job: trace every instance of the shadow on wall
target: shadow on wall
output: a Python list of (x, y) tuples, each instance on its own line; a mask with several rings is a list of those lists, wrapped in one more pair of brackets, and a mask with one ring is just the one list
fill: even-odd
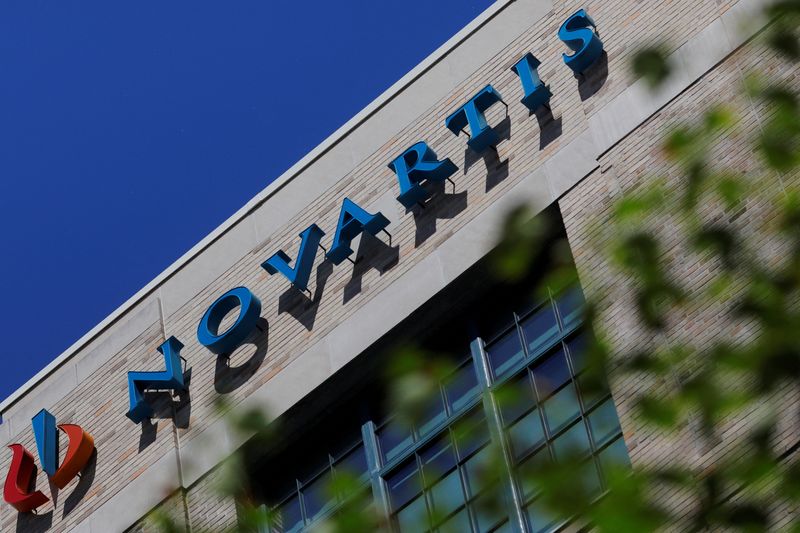
[(138, 451), (141, 453), (155, 441), (157, 436), (157, 423), (153, 423), (153, 420), (164, 419), (172, 419), (175, 426), (181, 429), (185, 429), (189, 426), (191, 410), (191, 401), (190, 390), (192, 374), (192, 369), (188, 368), (184, 373), (184, 382), (187, 390), (178, 392), (170, 391), (147, 391), (144, 396), (147, 403), (153, 407), (153, 417), (144, 420), (141, 424), (141, 433)]
[(381, 239), (364, 232), (361, 237), (356, 256), (356, 263), (353, 267), (352, 276), (344, 288), (343, 305), (347, 303), (363, 291), (362, 277), (371, 269), (376, 269), (380, 276), (399, 263), (399, 246), (393, 246), (386, 243)]
[[(486, 186), (487, 192), (500, 183), (508, 176), (508, 159), (500, 161), (498, 152), (490, 147), (481, 153), (477, 153), (472, 148), (466, 147), (464, 154), (464, 175), (466, 175), (469, 169), (478, 161), (483, 160), (487, 171)], [(511, 121), (509, 116), (507, 116), (493, 128), (499, 137), (496, 145), (511, 139)]]
[[(88, 493), (94, 482), (97, 462), (97, 451), (95, 448), (87, 464), (78, 476), (78, 482), (74, 489), (68, 494), (65, 501), (62, 518), (66, 518), (78, 505)], [(53, 527), (54, 510), (42, 514), (28, 513), (17, 513), (16, 533), (36, 533), (48, 531)], [(53, 505), (57, 504), (59, 493), (59, 489), (53, 485), (50, 486)], [(35, 486), (38, 469), (34, 468), (34, 473), (31, 484)], [(35, 487), (31, 486), (28, 490), (35, 490)]]
[(581, 100), (585, 101), (598, 93), (600, 89), (604, 86), (607, 80), (609, 72), (608, 67), (608, 55), (604, 50), (602, 54), (593, 65), (580, 75), (576, 76), (578, 80), (578, 88)]
[(243, 364), (236, 366), (231, 366), (231, 359), (235, 354), (225, 354), (217, 356), (215, 368), (214, 386), (217, 393), (222, 394), (229, 394), (244, 385), (258, 371), (266, 356), (268, 349), (269, 326), (266, 319), (260, 318), (256, 327), (253, 332), (243, 345), (237, 348), (236, 352), (244, 351), (242, 347), (250, 345), (256, 347), (253, 353)]
[(415, 247), (419, 247), (437, 231), (437, 219), (452, 219), (467, 208), (467, 191), (450, 194), (446, 193), (446, 182), (431, 183), (426, 189), (431, 194), (431, 198), (425, 203), (424, 207), (414, 206), (411, 210), (413, 214), (416, 227), (415, 238)]
[(333, 264), (326, 259), (316, 267), (316, 283), (313, 298), (309, 298), (305, 293), (291, 286), (279, 296), (279, 303), (278, 310), (279, 314), (286, 312), (292, 316), (308, 330), (310, 331), (313, 327), (323, 292), (328, 279), (333, 271)]
[(97, 463), (97, 449), (95, 449), (86, 466), (83, 471), (79, 474), (79, 481), (75, 488), (67, 497), (65, 501), (63, 513), (63, 518), (73, 511), (86, 495), (91, 487), (94, 481)]
[(555, 119), (552, 109), (542, 106), (537, 109), (535, 113), (530, 112), (529, 114), (535, 114), (539, 125), (540, 135), (540, 142), (539, 149), (544, 150), (550, 144), (563, 134), (563, 121), (561, 116)]

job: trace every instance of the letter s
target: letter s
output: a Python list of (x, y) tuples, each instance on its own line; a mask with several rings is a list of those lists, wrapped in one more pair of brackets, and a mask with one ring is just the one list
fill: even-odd
[(571, 68), (575, 74), (580, 74), (586, 70), (603, 54), (603, 44), (595, 32), (596, 24), (583, 8), (571, 16), (563, 23), (558, 32), (558, 37), (575, 53), (571, 55), (563, 54), (564, 63)]

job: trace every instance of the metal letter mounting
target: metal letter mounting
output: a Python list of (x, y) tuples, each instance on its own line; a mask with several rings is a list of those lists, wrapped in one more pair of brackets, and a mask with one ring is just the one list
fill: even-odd
[[(493, 128), (489, 126), (483, 113), (494, 104), (500, 102), (505, 105), (500, 94), (491, 85), (487, 85), (460, 108), (448, 117), (445, 122), (446, 127), (456, 135), (463, 132), (469, 136), (468, 146), (479, 153), (496, 144), (499, 138)], [(470, 132), (468, 133), (463, 129), (469, 125)]]
[(444, 181), (457, 171), (456, 165), (449, 159), (438, 161), (436, 153), (423, 141), (415, 144), (387, 166), (396, 173), (400, 187), (400, 195), (396, 198), (407, 210), (415, 205), (421, 203), (429, 197), (429, 193), (422, 186), (425, 181), (438, 182)]
[(288, 266), (292, 259), (281, 249), (260, 265), (271, 275), (281, 272), (294, 286), (302, 291), (307, 291), (307, 287), (317, 250), (322, 237), (326, 234), (315, 223), (299, 234), (302, 240), (294, 268)]
[(552, 96), (550, 89), (541, 81), (537, 70), (541, 62), (529, 52), (510, 69), (519, 76), (523, 89), (524, 95), (521, 101), (530, 111), (535, 112), (540, 106), (547, 106)]
[(374, 236), (385, 229), (390, 221), (380, 212), (374, 215), (369, 213), (348, 198), (344, 198), (332, 246), (326, 256), (334, 265), (338, 265), (350, 256), (353, 252), (350, 246), (352, 240), (362, 232), (366, 232)]
[(571, 55), (563, 54), (564, 63), (572, 69), (575, 74), (580, 74), (586, 70), (601, 57), (603, 50), (603, 44), (595, 32), (596, 24), (583, 8), (571, 16), (563, 23), (558, 32), (558, 37), (575, 53)]
[[(207, 310), (198, 326), (197, 335), (199, 342), (215, 354), (228, 354), (234, 351), (248, 336), (256, 326), (262, 309), (260, 300), (248, 289), (244, 287), (238, 287), (229, 291), (217, 299)], [(237, 307), (240, 307), (238, 319), (225, 332), (219, 333), (220, 325), (226, 314)]]
[(158, 372), (128, 372), (129, 398), (130, 407), (126, 416), (137, 424), (153, 415), (153, 408), (144, 400), (144, 392), (148, 390), (167, 389), (185, 391), (184, 379), (179, 352), (185, 346), (173, 336), (166, 340), (162, 345), (158, 347), (158, 351), (164, 355), (166, 370)]

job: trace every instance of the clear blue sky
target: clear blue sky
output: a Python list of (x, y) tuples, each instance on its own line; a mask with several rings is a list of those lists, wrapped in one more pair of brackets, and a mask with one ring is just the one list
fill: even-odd
[(3, 0), (0, 4), (0, 187), (2, 327), (0, 398), (5, 398), (238, 209), (242, 205), (491, 4), (491, 0), (363, 0), (288, 2), (269, 0), (206, 1), (188, 0), (121, 2), (104, 0), (80, 1)]

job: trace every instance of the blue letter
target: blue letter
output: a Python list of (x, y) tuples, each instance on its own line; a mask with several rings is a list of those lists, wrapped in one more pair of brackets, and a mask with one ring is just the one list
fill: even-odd
[(334, 265), (338, 265), (353, 253), (349, 243), (364, 230), (374, 236), (388, 226), (389, 220), (380, 212), (374, 215), (370, 214), (348, 198), (345, 198), (340, 212), (340, 216), (332, 246), (326, 256)]
[[(250, 290), (244, 287), (237, 287), (224, 294), (213, 303), (207, 310), (198, 326), (197, 336), (200, 343), (216, 354), (231, 353), (244, 341), (256, 325), (261, 314), (261, 302)], [(240, 307), (238, 319), (224, 333), (219, 333), (219, 327), (226, 314), (237, 307)]]
[(159, 372), (128, 372), (129, 396), (130, 409), (126, 416), (137, 424), (146, 418), (152, 416), (153, 412), (152, 407), (144, 401), (144, 394), (145, 390), (162, 389), (170, 389), (185, 390), (184, 379), (179, 352), (185, 346), (174, 337), (170, 337), (157, 349), (164, 355), (166, 370)]
[(602, 54), (604, 45), (593, 30), (597, 26), (583, 8), (565, 20), (558, 32), (559, 39), (566, 43), (569, 48), (575, 52), (572, 56), (563, 53), (564, 63), (571, 68), (575, 74), (580, 74), (590, 67)]
[(51, 477), (55, 474), (58, 467), (58, 437), (55, 417), (43, 408), (32, 420), (34, 435), (42, 467), (46, 474)]
[(281, 272), (297, 289), (306, 291), (318, 245), (325, 234), (315, 223), (299, 234), (302, 240), (294, 268), (289, 267), (290, 257), (281, 249), (260, 265), (271, 275)]
[(537, 70), (541, 62), (529, 52), (510, 69), (519, 76), (524, 92), (524, 97), (520, 100), (529, 110), (533, 112), (541, 106), (549, 103), (552, 93), (549, 89), (541, 80)]
[(409, 210), (415, 204), (423, 202), (429, 195), (421, 185), (425, 181), (439, 182), (448, 178), (458, 170), (449, 158), (438, 162), (435, 152), (423, 141), (415, 144), (407, 150), (400, 156), (388, 165), (397, 175), (400, 187), (400, 194), (396, 199)]
[(494, 104), (502, 101), (502, 97), (491, 85), (487, 85), (464, 105), (446, 119), (446, 127), (457, 136), (468, 125), (470, 129), (470, 140), (466, 143), (474, 150), (480, 153), (488, 147), (496, 144), (498, 137), (497, 133), (488, 125), (483, 113)]

